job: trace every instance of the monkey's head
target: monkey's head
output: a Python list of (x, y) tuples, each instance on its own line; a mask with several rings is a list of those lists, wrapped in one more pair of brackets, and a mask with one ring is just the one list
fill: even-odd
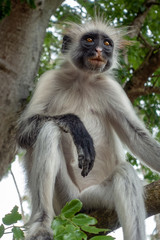
[(70, 27), (63, 39), (62, 52), (67, 55), (69, 60), (78, 68), (84, 71), (103, 72), (115, 66), (117, 62), (117, 54), (118, 42), (121, 36), (118, 36), (118, 32), (114, 28), (109, 26), (101, 21), (93, 21), (82, 25), (70, 24)]

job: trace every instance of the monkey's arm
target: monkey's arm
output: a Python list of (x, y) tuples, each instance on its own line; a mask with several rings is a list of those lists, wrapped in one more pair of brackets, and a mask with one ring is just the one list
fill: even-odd
[(23, 113), (20, 118), (17, 126), (17, 141), (18, 143), (21, 147), (26, 149), (32, 146), (35, 142), (39, 133), (45, 122), (46, 122), (44, 118), (46, 110), (54, 91), (54, 78), (55, 74), (53, 70), (51, 70), (42, 75), (37, 85), (37, 87), (31, 100), (28, 106)]
[[(54, 117), (39, 115), (35, 115), (32, 117), (21, 123), (18, 129), (17, 138), (18, 144), (23, 148), (28, 148), (33, 146), (36, 141), (38, 135), (45, 122), (52, 121), (57, 124), (57, 125), (62, 131), (70, 133), (71, 135), (77, 150), (78, 158), (79, 168), (82, 169), (81, 175), (84, 177), (88, 175), (88, 174), (91, 170), (94, 164), (95, 156), (95, 151), (93, 141), (91, 137), (82, 122), (76, 115), (72, 114), (64, 114), (66, 115), (52, 116)], [(26, 128), (28, 128), (28, 132)]]
[(81, 175), (84, 177), (88, 175), (89, 172), (93, 167), (94, 162), (95, 158), (95, 153), (94, 144), (92, 139), (81, 120), (76, 115), (72, 114), (67, 114), (63, 115), (51, 117), (49, 117), (48, 120), (53, 120), (59, 126), (62, 131), (67, 132), (71, 134), (72, 138), (77, 150), (78, 158), (79, 168), (82, 169)]
[(160, 172), (160, 144), (155, 141), (143, 124), (138, 118), (135, 113), (133, 108), (128, 98), (125, 93), (121, 88), (118, 83), (114, 82), (113, 90), (110, 89), (110, 98), (108, 102), (108, 109), (107, 113), (111, 123), (116, 132), (120, 138), (135, 155), (146, 164), (153, 169)]
[[(32, 147), (36, 143), (37, 137), (39, 133), (43, 127), (46, 122), (51, 121), (57, 125), (62, 131), (70, 133), (77, 150), (79, 167), (82, 171), (81, 173), (83, 177), (87, 176), (89, 172), (92, 168), (94, 163), (95, 155), (94, 145), (92, 139), (81, 120), (77, 116), (73, 114), (69, 114), (56, 116), (47, 116), (46, 106), (48, 106), (50, 99), (53, 95), (54, 91), (52, 87), (54, 86), (53, 79), (53, 72), (48, 72), (50, 73), (44, 75), (40, 81), (34, 95), (28, 108), (24, 113), (21, 118), (18, 125), (17, 134), (17, 142), (21, 147), (26, 149)], [(46, 78), (47, 75), (50, 79)], [(44, 83), (45, 80), (45, 85)]]

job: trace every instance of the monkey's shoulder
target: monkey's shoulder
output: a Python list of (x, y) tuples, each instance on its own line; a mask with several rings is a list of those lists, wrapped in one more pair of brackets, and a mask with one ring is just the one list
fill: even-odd
[(40, 78), (38, 82), (38, 86), (39, 85), (50, 83), (50, 82), (55, 80), (56, 78), (56, 76), (57, 70), (51, 69), (53, 70), (49, 70), (43, 73)]

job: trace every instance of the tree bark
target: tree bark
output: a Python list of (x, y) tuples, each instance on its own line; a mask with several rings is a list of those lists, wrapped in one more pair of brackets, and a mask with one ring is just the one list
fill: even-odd
[(10, 15), (4, 18), (0, 23), (0, 95), (0, 165), (0, 178), (3, 176), (14, 157), (16, 144), (14, 139), (16, 122), (23, 107), (23, 104), (26, 100), (33, 86), (33, 80), (36, 75), (39, 63), (40, 56), (45, 35), (45, 31), (51, 16), (59, 5), (64, 1), (62, 0), (36, 0), (36, 9), (32, 9), (25, 3), (22, 4), (20, 0), (12, 0), (12, 7)]
[(160, 94), (160, 88), (158, 87), (146, 87), (145, 84), (148, 80), (149, 77), (152, 77), (152, 75), (160, 66), (160, 49), (158, 45), (153, 46), (147, 42), (145, 38), (144, 39), (141, 33), (141, 29), (150, 10), (154, 5), (160, 5), (160, 3), (155, 0), (146, 0), (143, 4), (144, 9), (142, 12), (141, 7), (137, 13), (137, 15), (133, 21), (130, 25), (128, 34), (131, 38), (136, 37), (142, 37), (147, 49), (148, 49), (148, 53), (142, 64), (135, 70), (132, 77), (126, 84), (124, 88), (124, 89), (131, 101), (133, 103), (135, 99), (140, 96), (144, 96), (149, 94), (156, 93)]
[(147, 0), (143, 3), (144, 11), (140, 10), (142, 9), (140, 7), (138, 14), (137, 12), (137, 16), (134, 19), (129, 28), (130, 31), (128, 35), (132, 38), (139, 35), (140, 32), (143, 25), (148, 14), (148, 13), (153, 5), (159, 5), (159, 3), (155, 0)]
[(156, 93), (160, 94), (160, 87), (152, 87), (145, 86), (146, 81), (147, 83), (148, 78), (152, 76), (152, 75), (160, 66), (160, 50), (159, 48), (156, 52), (154, 48), (146, 57), (143, 63), (135, 70), (131, 79), (126, 84), (124, 88), (124, 89), (131, 101), (131, 102), (135, 102), (134, 101), (137, 97), (147, 95), (152, 93)]

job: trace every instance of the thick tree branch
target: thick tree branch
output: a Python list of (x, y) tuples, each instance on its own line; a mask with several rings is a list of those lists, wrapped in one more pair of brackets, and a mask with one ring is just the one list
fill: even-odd
[(138, 40), (140, 40), (143, 46), (151, 51), (152, 50), (155, 48), (151, 45), (152, 44), (148, 42), (143, 36), (141, 32), (140, 32), (138, 36)]
[(143, 24), (144, 24), (144, 22), (149, 11), (153, 5), (157, 5), (160, 4), (156, 1), (158, 0), (146, 0), (144, 3), (144, 11), (142, 12), (140, 8), (139, 13), (138, 11), (137, 15), (131, 24), (129, 28), (129, 30), (132, 30), (130, 31), (129, 32), (129, 36), (132, 38), (139, 35), (141, 29)]
[(138, 97), (141, 96), (145, 96), (153, 93), (160, 94), (160, 87), (144, 87), (140, 88), (140, 87), (138, 88), (132, 88), (132, 90), (128, 93), (127, 91), (128, 96), (132, 102)]
[[(155, 182), (154, 182), (144, 187), (145, 195), (146, 214), (146, 217), (149, 217), (156, 214), (160, 213), (160, 180)], [(108, 229), (114, 230), (120, 227), (120, 224), (119, 224), (116, 212), (114, 210), (102, 209), (98, 210), (98, 209), (90, 212), (89, 214), (94, 217), (97, 218), (99, 227), (110, 228)]]
[(139, 96), (149, 94), (154, 92), (155, 93), (160, 93), (159, 87), (146, 87), (145, 84), (147, 82), (148, 78), (152, 76), (152, 75), (160, 66), (160, 48), (156, 50), (152, 50), (147, 56), (144, 61), (139, 67), (133, 74), (133, 76), (129, 82), (127, 82), (124, 88), (128, 96), (132, 102)]
[(146, 40), (142, 35), (140, 31), (143, 25), (147, 15), (153, 5), (160, 5), (160, 3), (156, 0), (146, 0), (143, 5), (144, 7), (144, 11), (139, 10), (134, 20), (131, 24), (129, 28), (129, 32), (128, 34), (131, 38), (135, 37), (139, 37), (143, 43), (145, 47), (149, 48), (149, 53), (146, 57), (144, 61), (134, 73), (132, 78), (126, 84), (124, 88), (128, 96), (132, 102), (138, 97), (144, 95), (142, 96), (147, 95), (153, 93), (160, 93), (160, 91), (158, 87), (146, 87), (145, 84), (147, 82), (148, 78), (152, 76), (152, 75), (160, 66), (160, 49), (156, 51), (154, 47), (149, 43)]

